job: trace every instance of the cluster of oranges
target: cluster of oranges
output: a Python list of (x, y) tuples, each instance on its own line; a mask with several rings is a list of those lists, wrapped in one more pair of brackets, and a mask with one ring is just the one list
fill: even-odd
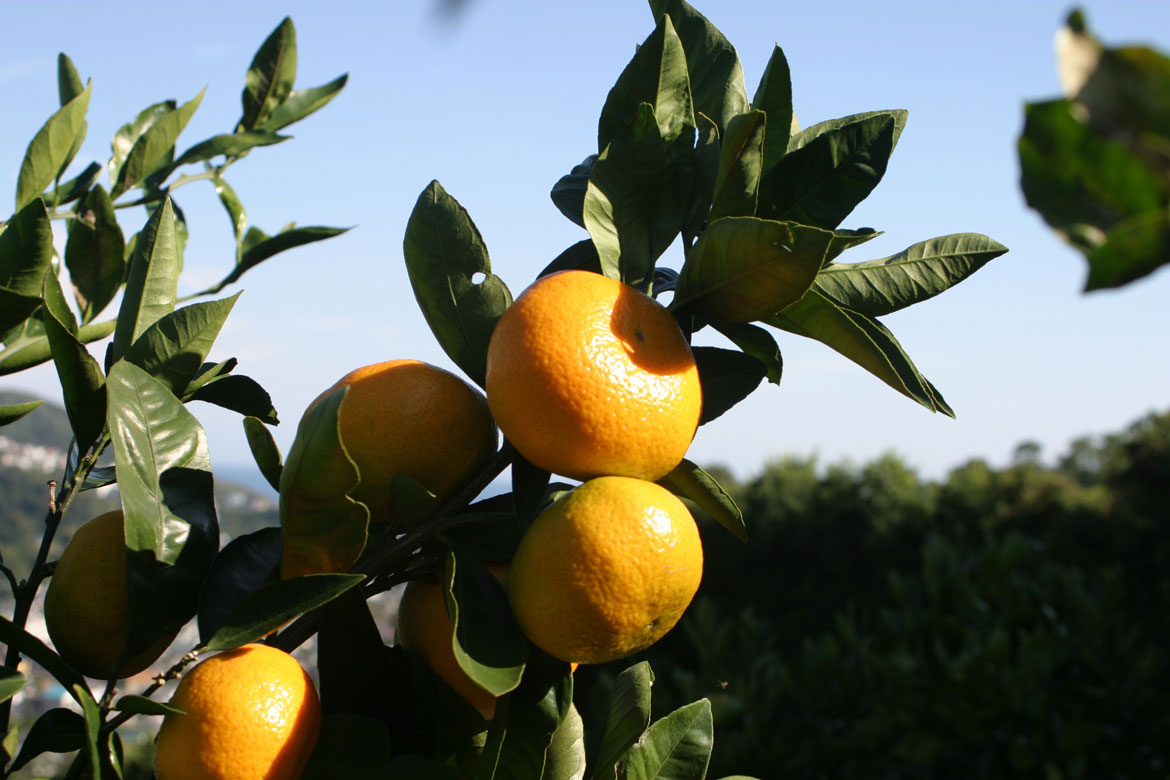
[[(552, 656), (571, 663), (600, 663), (628, 656), (653, 644), (675, 625), (698, 589), (703, 559), (698, 530), (685, 504), (657, 483), (681, 463), (698, 426), (702, 398), (696, 363), (684, 335), (668, 309), (628, 285), (591, 272), (564, 271), (536, 280), (500, 318), (492, 334), (486, 361), (486, 397), (454, 374), (415, 360), (396, 360), (359, 368), (330, 388), (349, 387), (338, 413), (338, 431), (362, 481), (352, 495), (370, 508), (372, 524), (391, 521), (393, 477), (405, 474), (436, 496), (436, 507), (464, 487), (495, 455), (499, 431), (529, 463), (583, 483), (542, 511), (527, 530), (511, 560), (486, 564), (505, 590), (518, 625), (530, 641)], [(251, 645), (206, 659), (185, 675), (171, 702), (186, 715), (168, 714), (159, 735), (156, 771), (160, 780), (194, 777), (297, 777), (316, 738), (321, 713), (313, 685), (293, 658), (268, 646)], [(439, 677), (489, 719), (496, 700), (462, 671), (453, 654), (451, 628), (441, 584), (430, 579), (410, 582), (399, 605), (398, 642), (423, 657)], [(63, 555), (47, 596), (46, 617), (57, 649), (85, 673), (100, 677), (129, 675), (152, 663), (163, 648), (120, 663), (121, 645), (94, 659), (91, 647), (72, 647), (76, 616), (110, 611), (56, 606), (76, 604), (75, 594), (90, 587), (95, 569), (72, 564), (71, 545)], [(95, 519), (75, 535), (92, 551), (96, 545), (121, 552), (121, 514)], [(114, 638), (125, 634), (125, 610), (109, 625), (94, 629)], [(119, 561), (107, 561), (101, 570), (117, 570)]]

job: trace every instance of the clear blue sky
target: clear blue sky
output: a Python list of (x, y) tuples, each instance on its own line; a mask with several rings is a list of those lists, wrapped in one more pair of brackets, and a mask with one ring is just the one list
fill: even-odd
[[(211, 357), (239, 357), (239, 369), (268, 388), (284, 421), (275, 434), (286, 452), (302, 409), (318, 392), (354, 366), (396, 357), (414, 357), (450, 367), (415, 306), (401, 258), (404, 226), (418, 193), (435, 177), (469, 210), (485, 238), (496, 271), (517, 294), (550, 259), (585, 234), (557, 213), (546, 195), (558, 177), (595, 148), (597, 114), (614, 79), (653, 24), (644, 2), (547, 3), (528, 0), (472, 0), (456, 21), (443, 24), (423, 1), (389, 3), (200, 3), (9, 3), (3, 4), (5, 44), (0, 53), (0, 193), (12, 192), (26, 143), (57, 106), (55, 60), (64, 50), (94, 85), (87, 140), (75, 165), (108, 158), (111, 133), (147, 104), (167, 98), (188, 100), (207, 84), (207, 96), (179, 142), (182, 148), (235, 125), (244, 72), (257, 46), (286, 13), (297, 23), (300, 87), (315, 86), (348, 71), (351, 83), (332, 105), (290, 129), (296, 140), (253, 153), (227, 176), (248, 208), (251, 223), (271, 232), (286, 223), (358, 226), (345, 236), (279, 256), (244, 276), (242, 297)], [(922, 239), (954, 232), (984, 232), (1012, 248), (959, 288), (885, 321), (959, 414), (955, 421), (928, 412), (821, 345), (784, 336), (785, 377), (700, 432), (690, 454), (699, 463), (726, 463), (748, 477), (768, 458), (791, 454), (863, 461), (892, 448), (932, 477), (975, 455), (1002, 464), (1021, 439), (1037, 439), (1052, 457), (1076, 436), (1117, 429), (1145, 412), (1170, 406), (1168, 271), (1119, 291), (1083, 295), (1084, 261), (1060, 242), (1022, 202), (1015, 149), (1024, 101), (1056, 94), (1051, 39), (1070, 6), (1048, 0), (953, 3), (852, 1), (821, 4), (712, 0), (697, 4), (736, 45), (752, 92), (775, 42), (782, 46), (791, 64), (796, 114), (803, 124), (873, 109), (909, 108), (910, 120), (883, 183), (843, 226), (873, 226), (886, 234), (841, 258), (852, 262), (888, 255)], [(199, 183), (175, 193), (191, 224), (185, 293), (222, 277), (233, 261), (227, 221), (210, 188)], [(1085, 2), (1091, 27), (1107, 42), (1145, 42), (1170, 50), (1170, 4), (1148, 0), (1122, 2)], [(238, 417), (198, 403), (193, 409), (208, 429), (215, 465), (249, 462)], [(59, 397), (51, 367), (0, 379), (0, 386)], [(146, 217), (131, 211), (123, 229), (133, 233)]]

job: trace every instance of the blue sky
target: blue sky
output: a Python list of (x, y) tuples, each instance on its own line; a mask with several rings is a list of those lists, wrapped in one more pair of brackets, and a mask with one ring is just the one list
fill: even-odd
[[(396, 357), (413, 357), (452, 367), (429, 334), (410, 290), (400, 251), (405, 224), (418, 193), (435, 178), (470, 211), (490, 250), (494, 269), (517, 294), (550, 259), (586, 234), (557, 213), (546, 195), (558, 177), (595, 148), (597, 115), (609, 88), (653, 23), (646, 3), (630, 0), (567, 4), (514, 0), (472, 0), (461, 18), (443, 23), (422, 3), (203, 3), (197, 11), (172, 3), (5, 3), (6, 44), (0, 52), (0, 193), (12, 192), (27, 141), (56, 107), (56, 54), (64, 50), (93, 85), (88, 137), (75, 165), (108, 159), (110, 135), (142, 107), (165, 98), (187, 100), (209, 87), (179, 146), (231, 129), (238, 117), (243, 75), (257, 46), (286, 13), (295, 19), (299, 49), (298, 87), (315, 86), (348, 71), (351, 83), (327, 109), (288, 129), (295, 140), (255, 152), (227, 173), (255, 225), (272, 232), (286, 223), (357, 226), (347, 235), (277, 257), (247, 274), (236, 288), (245, 290), (211, 357), (239, 357), (239, 369), (267, 387), (283, 420), (276, 439), (287, 452), (301, 412), (313, 396), (355, 366)], [(884, 180), (843, 226), (879, 228), (885, 235), (841, 257), (850, 262), (885, 256), (926, 238), (957, 232), (983, 232), (1012, 250), (945, 295), (885, 319), (908, 352), (958, 412), (957, 421), (931, 414), (820, 344), (781, 336), (785, 376), (698, 433), (690, 455), (698, 463), (727, 463), (741, 478), (755, 473), (766, 459), (789, 454), (861, 462), (892, 448), (931, 477), (975, 455), (1002, 464), (1020, 440), (1036, 439), (1052, 457), (1076, 436), (1115, 430), (1148, 411), (1170, 407), (1168, 270), (1118, 292), (1080, 293), (1086, 266), (1022, 202), (1015, 151), (1024, 102), (1057, 93), (1051, 39), (1070, 6), (1062, 2), (843, 2), (821, 4), (713, 0), (696, 4), (737, 46), (752, 93), (774, 44), (782, 46), (792, 69), (795, 110), (802, 125), (866, 110), (906, 107), (911, 117)], [(182, 292), (192, 292), (223, 276), (233, 261), (228, 223), (209, 186), (199, 182), (175, 193), (192, 227)], [(1108, 43), (1143, 42), (1170, 51), (1170, 3), (1137, 0), (1084, 3), (1092, 29)], [(215, 465), (249, 462), (238, 417), (201, 404), (193, 408), (208, 430)], [(0, 386), (59, 397), (52, 368), (0, 378)], [(122, 224), (129, 235), (146, 215), (130, 210)], [(682, 257), (674, 250), (661, 261), (677, 267)]]

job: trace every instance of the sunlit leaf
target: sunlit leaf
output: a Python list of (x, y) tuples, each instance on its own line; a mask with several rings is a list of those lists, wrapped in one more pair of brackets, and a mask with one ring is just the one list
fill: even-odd
[(586, 770), (586, 759), (583, 721), (575, 706), (571, 705), (567, 715), (553, 736), (546, 754), (545, 766), (539, 780), (583, 780)]
[(85, 118), (91, 93), (92, 82), (80, 93), (54, 113), (38, 131), (27, 147), (17, 180), (15, 210), (19, 212), (39, 196), (56, 179), (71, 157), (84, 134), (86, 125)]
[(116, 198), (169, 162), (177, 139), (200, 104), (206, 89), (205, 87), (195, 98), (175, 109), (156, 117), (135, 141), (120, 168), (110, 197)]
[(752, 109), (763, 110), (768, 117), (763, 146), (762, 172), (769, 172), (787, 152), (793, 121), (792, 89), (789, 65), (781, 48), (776, 45), (752, 100)]
[(108, 166), (111, 185), (118, 181), (121, 168), (138, 140), (152, 125), (176, 109), (177, 105), (173, 99), (150, 105), (137, 114), (135, 119), (122, 126), (115, 134), (111, 142), (112, 155)]
[(240, 129), (251, 130), (268, 118), (279, 105), (290, 96), (297, 72), (297, 53), (295, 28), (290, 17), (285, 17), (256, 52), (245, 77), (245, 87), (241, 95), (243, 114), (238, 125)]
[(649, 726), (651, 715), (651, 688), (654, 676), (649, 664), (644, 661), (627, 668), (617, 675), (610, 698), (609, 710), (594, 769), (593, 780), (615, 780), (618, 766), (629, 750), (642, 736)]
[(474, 381), (483, 386), (488, 342), (496, 320), (512, 303), (512, 295), (502, 280), (492, 273), (487, 249), (478, 230), (465, 209), (436, 182), (432, 181), (419, 197), (408, 221), (403, 247), (408, 273), (416, 299), (432, 332), (449, 357)]
[(623, 780), (701, 780), (705, 778), (713, 743), (713, 725), (710, 702), (705, 698), (679, 709), (651, 725), (644, 738), (628, 752), (621, 776)]
[(7, 701), (24, 689), (28, 682), (27, 678), (23, 673), (4, 667), (0, 667), (0, 702)]
[(261, 473), (272, 488), (278, 491), (282, 464), (281, 455), (269, 429), (258, 416), (244, 416), (243, 424), (250, 451)]
[(0, 406), (0, 426), (7, 425), (22, 418), (43, 404), (43, 401), (38, 400), (16, 404)]
[(718, 176), (715, 183), (712, 204), (708, 219), (713, 220), (727, 216), (755, 216), (758, 190), (763, 167), (765, 135), (765, 114), (758, 110), (733, 117), (729, 122), (721, 144), (721, 153)]
[[(49, 342), (45, 335), (42, 321), (35, 316), (24, 322), (23, 331), (8, 338), (4, 349), (0, 351), (0, 376), (15, 373), (45, 362), (52, 357)], [(115, 324), (113, 320), (81, 326), (78, 333), (78, 340), (85, 344), (108, 337), (114, 330)]]
[(120, 358), (143, 333), (158, 320), (174, 310), (177, 293), (178, 267), (174, 214), (168, 197), (163, 203), (162, 207), (156, 210), (138, 236), (129, 266), (126, 285), (119, 311), (110, 355), (116, 360)]
[(712, 476), (700, 467), (685, 458), (670, 474), (658, 481), (677, 495), (691, 500), (740, 540), (747, 543), (748, 537), (742, 512), (734, 500), (718, 483)]
[(124, 359), (135, 364), (160, 381), (177, 396), (182, 396), (191, 380), (197, 374), (241, 292), (231, 297), (215, 301), (197, 302), (171, 312), (159, 318), (134, 341), (124, 355)]
[(255, 130), (277, 131), (310, 115), (331, 101), (347, 83), (347, 73), (343, 75), (326, 84), (316, 87), (291, 91), (280, 105), (276, 107), (268, 117), (257, 124)]
[(126, 695), (118, 698), (110, 708), (114, 710), (127, 713), (151, 715), (184, 714), (182, 710), (159, 701), (138, 695)]

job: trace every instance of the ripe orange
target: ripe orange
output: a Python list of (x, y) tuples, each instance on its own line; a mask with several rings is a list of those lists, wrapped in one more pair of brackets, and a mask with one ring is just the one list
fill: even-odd
[(665, 307), (630, 286), (587, 271), (564, 271), (541, 278), (524, 291), (499, 319), (490, 340), (486, 366), (486, 389), (491, 412), (506, 437), (533, 465), (579, 480), (604, 475), (621, 475), (654, 481), (666, 475), (683, 459), (697, 428), (701, 409), (701, 391), (694, 356), (675, 319)]
[[(452, 646), (452, 626), (445, 599), (443, 585), (436, 579), (415, 579), (407, 584), (398, 607), (396, 641), (405, 648), (423, 656), (432, 670), (486, 719), (493, 718), (496, 705), (496, 697), (476, 684), (457, 663)], [(486, 568), (504, 587), (507, 583), (508, 567), (504, 564), (487, 564)]]
[(47, 631), (58, 653), (78, 671), (89, 677), (103, 679), (128, 677), (143, 671), (154, 662), (171, 643), (178, 629), (161, 637), (151, 646), (114, 668), (124, 650), (128, 628), (127, 560), (124, 536), (122, 510), (101, 515), (85, 523), (74, 533), (58, 561), (45, 596), (44, 613)]
[(295, 780), (299, 778), (318, 738), (321, 716), (319, 700), (311, 678), (291, 655), (267, 645), (251, 644), (204, 659), (183, 676), (170, 704), (186, 714), (166, 714), (158, 736), (154, 770), (158, 780)]
[(359, 469), (361, 481), (353, 496), (369, 506), (373, 522), (389, 520), (392, 476), (404, 473), (435, 494), (440, 503), (453, 495), (491, 459), (496, 450), (497, 432), (483, 395), (454, 374), (417, 360), (393, 360), (358, 368), (343, 377), (312, 403), (310, 409), (327, 393), (346, 384), (349, 389), (339, 411), (339, 426), (344, 445)]
[(528, 529), (512, 560), (508, 589), (511, 607), (520, 627), (532, 642), (558, 659), (583, 663), (600, 663), (625, 657), (653, 644), (675, 625), (696, 593), (701, 579), (703, 556), (698, 529), (686, 506), (666, 489), (653, 483), (624, 477), (611, 476), (589, 480), (543, 512)]

